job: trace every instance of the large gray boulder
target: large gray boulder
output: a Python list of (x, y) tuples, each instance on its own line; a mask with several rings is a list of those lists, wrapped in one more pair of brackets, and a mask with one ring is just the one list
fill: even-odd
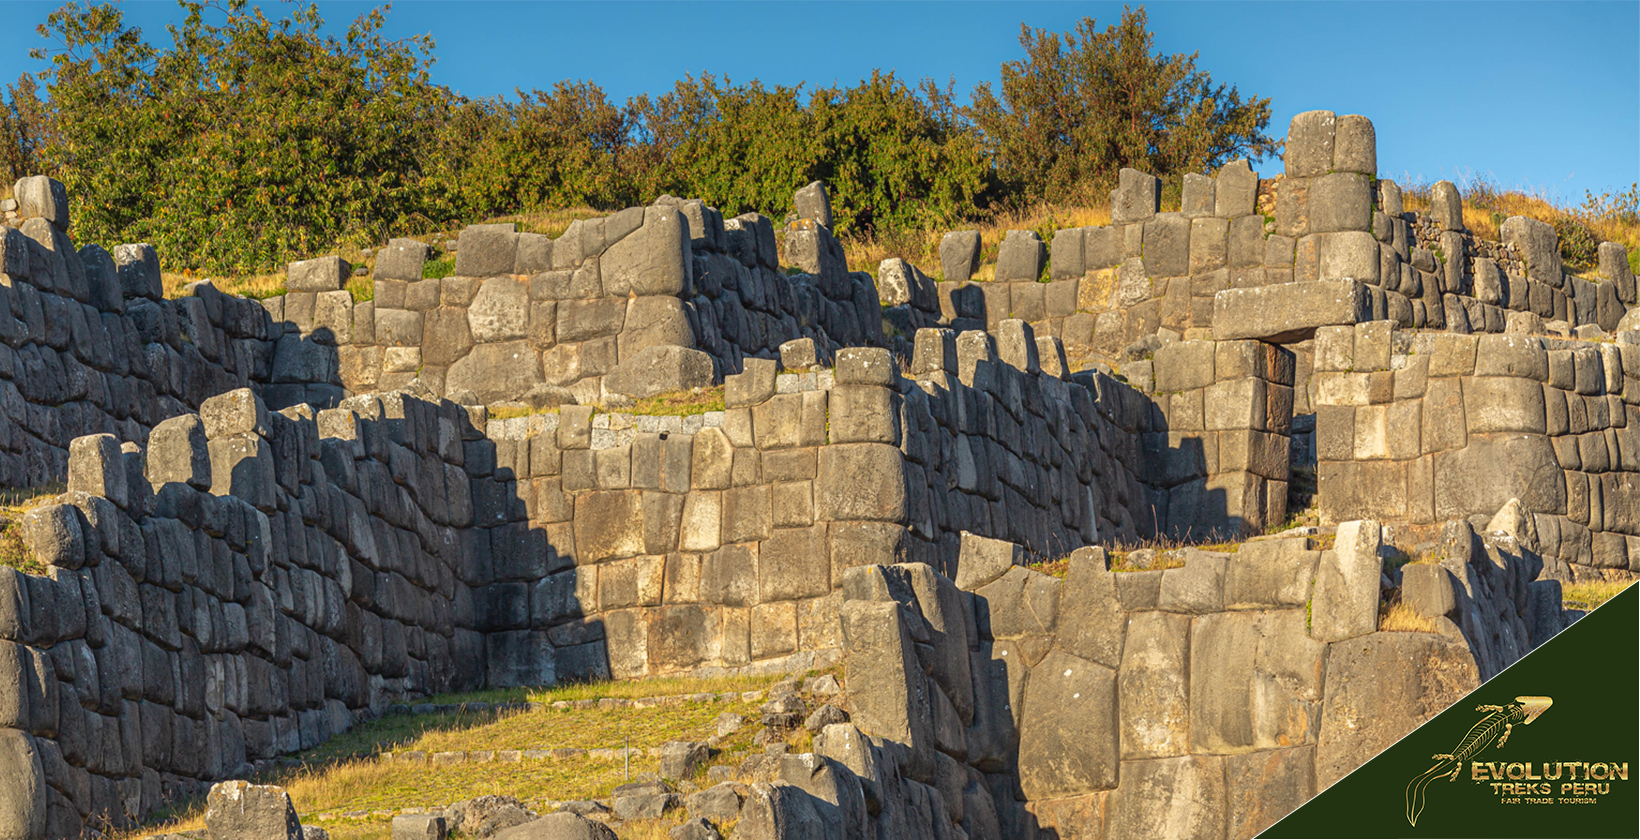
[[(1432, 633), (1378, 632), (1329, 645), (1326, 660), (1325, 693), (1315, 760), (1315, 788), (1326, 788), (1396, 742), (1430, 718), (1453, 705), (1481, 683), (1475, 660), (1466, 641)], [(1124, 788), (1129, 779), (1124, 771)]]
[(503, 830), (493, 835), (494, 840), (616, 840), (616, 833), (604, 824), (593, 821), (574, 813), (560, 812), (544, 816), (539, 819)]
[(960, 550), (956, 572), (955, 583), (958, 588), (967, 591), (972, 591), (1000, 577), (1015, 565), (1024, 565), (1024, 550), (1022, 546), (1007, 541), (984, 537), (964, 531), (961, 535)]
[(1325, 642), (1335, 642), (1374, 632), (1377, 626), (1382, 560), (1380, 554), (1382, 542), (1380, 524), (1369, 520), (1357, 520), (1339, 524), (1334, 549), (1322, 553), (1315, 586), (1310, 633), (1312, 638)]
[(674, 345), (655, 345), (643, 349), (625, 360), (605, 377), (604, 386), (609, 391), (640, 399), (671, 391), (685, 390), (710, 386), (713, 381), (713, 362), (710, 356), (698, 350)]
[(46, 835), (47, 793), (40, 753), (32, 736), (16, 729), (0, 729), (0, 840), (38, 840)]
[(44, 218), (60, 231), (67, 231), (70, 223), (70, 214), (66, 188), (63, 183), (47, 176), (37, 175), (22, 178), (15, 183), (13, 192), (18, 204), (18, 211), (21, 218)]
[(967, 282), (978, 269), (981, 252), (981, 237), (979, 231), (969, 230), (948, 232), (942, 239), (939, 250), (943, 275), (942, 279), (946, 282)]
[(1636, 293), (1633, 273), (1627, 258), (1627, 253), (1623, 245), (1613, 242), (1601, 242), (1597, 252), (1598, 270), (1600, 275), (1611, 281), (1615, 285), (1618, 298), (1625, 304), (1630, 305), (1636, 303)]
[(106, 312), (122, 312), (124, 307), (124, 293), (118, 274), (118, 268), (111, 254), (95, 243), (81, 247), (78, 253), (85, 272), (91, 304)]
[(461, 831), (462, 837), (487, 838), (505, 829), (538, 819), (538, 815), (531, 811), (519, 800), (511, 796), (485, 795), (455, 803), (445, 810), (449, 831)]
[(895, 257), (884, 260), (880, 263), (877, 280), (880, 301), (883, 306), (893, 306), (908, 304), (920, 309), (934, 311), (938, 309), (938, 303), (932, 280), (915, 267), (903, 259)]
[(833, 217), (828, 193), (823, 182), (814, 181), (800, 189), (794, 195), (795, 212), (800, 219), (810, 219), (828, 229), (833, 228)]
[(1461, 193), (1456, 185), (1450, 181), (1442, 180), (1433, 185), (1431, 191), (1430, 214), (1442, 231), (1459, 231), (1464, 230), (1463, 210)]
[(36, 560), (43, 564), (71, 570), (80, 568), (86, 562), (85, 537), (79, 513), (72, 505), (49, 504), (35, 507), (24, 514), (22, 528), (25, 542), (30, 548)]
[(459, 237), (455, 274), (464, 277), (486, 277), (512, 273), (515, 266), (519, 235), (513, 223), (472, 225), (463, 229)]
[(690, 227), (687, 217), (676, 207), (660, 205), (646, 208), (642, 226), (611, 246), (600, 259), (599, 266), (605, 291), (614, 295), (677, 295), (685, 292), (692, 283), (693, 264), (690, 247)]
[(1142, 222), (1154, 217), (1159, 210), (1160, 196), (1160, 182), (1156, 177), (1133, 169), (1124, 168), (1119, 171), (1119, 186), (1111, 194), (1111, 217), (1114, 224)]
[(1276, 284), (1260, 287), (1219, 291), (1214, 297), (1213, 318), (1214, 339), (1219, 341), (1254, 338), (1280, 343), (1301, 340), (1312, 335), (1317, 327), (1352, 324), (1372, 320), (1371, 301), (1366, 285), (1354, 280), (1339, 280)]
[(373, 274), (376, 280), (400, 280), (410, 282), (420, 281), (430, 250), (428, 245), (418, 240), (406, 238), (394, 238), (376, 255)]
[(909, 775), (919, 778), (931, 778), (935, 767), (932, 755), (933, 723), (930, 689), (917, 658), (900, 606), (895, 602), (850, 600), (843, 603), (841, 624), (845, 643), (847, 682), (851, 689), (852, 721), (862, 732), (906, 744), (911, 748)]
[(1500, 237), (1505, 244), (1515, 245), (1524, 262), (1528, 278), (1539, 283), (1558, 288), (1562, 285), (1562, 264), (1559, 249), (1558, 236), (1553, 226), (1545, 222), (1521, 216), (1507, 218), (1500, 226)]
[(527, 338), (530, 324), (530, 302), (527, 284), (508, 276), (496, 276), (486, 279), (467, 310), (468, 324), (473, 341), (481, 343)]
[(116, 245), (113, 254), (122, 290), (126, 298), (146, 298), (157, 301), (163, 299), (163, 282), (155, 248), (146, 243)]
[(1025, 692), (1019, 751), (1020, 783), (1028, 799), (1054, 799), (1116, 788), (1117, 779), (1119, 731), (1117, 721), (1116, 670), (1055, 650), (1033, 668)]
[(1009, 231), (999, 247), (995, 280), (1003, 282), (1035, 282), (1040, 278), (1046, 257), (1046, 246), (1035, 231), (1025, 230)]
[(450, 366), (446, 374), (445, 393), (470, 395), (475, 404), (489, 404), (517, 399), (528, 393), (542, 378), (539, 357), (526, 341), (516, 340), (476, 345), (470, 353)]
[(240, 388), (207, 399), (201, 405), (199, 413), (207, 439), (215, 439), (241, 434), (253, 434), (263, 437), (271, 437), (271, 427), (267, 408), (260, 397), (250, 388)]
[(340, 290), (351, 275), (353, 269), (349, 263), (338, 256), (327, 256), (288, 264), (286, 274), (286, 286), (289, 291), (306, 292), (327, 292)]
[(280, 787), (268, 785), (253, 785), (241, 779), (217, 783), (208, 793), (205, 819), (207, 840), (304, 840), (296, 812), (286, 791)]
[(1284, 153), (1285, 174), (1290, 178), (1314, 177), (1326, 174), (1333, 169), (1335, 136), (1337, 119), (1332, 111), (1317, 110), (1300, 113), (1291, 120)]
[(441, 815), (417, 814), (402, 814), (394, 817), (392, 821), (392, 840), (445, 840), (447, 829), (446, 819)]

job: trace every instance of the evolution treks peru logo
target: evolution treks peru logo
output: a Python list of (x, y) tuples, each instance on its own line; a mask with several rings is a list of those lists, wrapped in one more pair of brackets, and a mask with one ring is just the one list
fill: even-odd
[(1508, 705), (1479, 705), (1475, 711), (1488, 713), (1472, 726), (1453, 752), (1432, 755), (1436, 763), (1412, 779), (1406, 790), (1406, 818), (1414, 827), (1426, 804), (1426, 787), (1442, 776), (1455, 783), (1468, 765), (1471, 782), (1478, 784), (1490, 784), (1494, 793), (1507, 804), (1592, 804), (1598, 796), (1609, 793), (1612, 780), (1628, 781), (1628, 763), (1584, 762), (1540, 762), (1541, 772), (1534, 772), (1534, 762), (1491, 762), (1475, 760), (1490, 746), (1499, 749), (1505, 746), (1515, 725), (1529, 725), (1553, 705), (1552, 698), (1545, 696), (1518, 696)]

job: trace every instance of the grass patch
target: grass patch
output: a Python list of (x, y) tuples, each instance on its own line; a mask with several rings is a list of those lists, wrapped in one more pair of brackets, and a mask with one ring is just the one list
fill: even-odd
[(1070, 555), (1054, 559), (1047, 559), (1025, 564), (1028, 569), (1060, 579), (1066, 579), (1070, 568)]
[(197, 277), (190, 272), (178, 273), (162, 272), (163, 295), (168, 299), (176, 299), (185, 296), (185, 288), (188, 284), (201, 280), (208, 280), (222, 293), (259, 300), (285, 294), (286, 275), (282, 271), (241, 277)]
[(422, 279), (440, 279), (454, 274), (455, 258), (454, 254), (444, 254), (425, 262), (422, 271)]
[(356, 276), (349, 279), (344, 288), (351, 293), (355, 303), (373, 300), (374, 296), (374, 280), (372, 275)]
[(938, 252), (940, 241), (949, 230), (970, 229), (980, 231), (982, 245), (981, 264), (971, 280), (984, 282), (994, 278), (998, 246), (1009, 230), (1034, 230), (1048, 243), (1054, 231), (1067, 228), (1109, 225), (1109, 206), (1089, 207), (1045, 204), (1001, 213), (988, 220), (932, 229), (897, 229), (870, 233), (844, 234), (840, 239), (849, 269), (874, 272), (882, 260), (894, 257), (903, 258), (937, 279), (944, 276)]
[(511, 223), (516, 224), (520, 232), (544, 234), (554, 238), (561, 236), (575, 220), (580, 220), (604, 218), (617, 211), (605, 210), (601, 211), (585, 206), (578, 207), (540, 210), (488, 219), (484, 224)]
[[(540, 813), (548, 812), (544, 800), (607, 799), (615, 787), (656, 769), (657, 759), (634, 755), (629, 768), (622, 758), (582, 758), (473, 763), (437, 767), (350, 757), (349, 751), (329, 749), (351, 738), (355, 751), (374, 748), (376, 737), (409, 734), (415, 739), (398, 749), (449, 750), (517, 749), (519, 740), (563, 733), (563, 742), (540, 745), (647, 749), (676, 738), (702, 740), (715, 733), (715, 717), (728, 710), (747, 717), (749, 723), (723, 741), (708, 765), (736, 766), (763, 749), (752, 744), (757, 703), (694, 703), (638, 709), (593, 709), (427, 716), (390, 716), (363, 726), (297, 758), (342, 757), (336, 761), (267, 773), (251, 781), (286, 787), (304, 824), (325, 828), (334, 840), (391, 840), (391, 814), (399, 809), (441, 807), (485, 793), (515, 796)], [(551, 688), (493, 690), (431, 698), (435, 703), (582, 700), (610, 697), (639, 697), (765, 689), (781, 678), (771, 677), (678, 677), (568, 685)], [(137, 840), (159, 831), (187, 831), (203, 829), (204, 802), (180, 803), (153, 823), (127, 833), (111, 833), (112, 840)], [(681, 809), (660, 820), (627, 822), (616, 831), (621, 840), (669, 840), (668, 831), (687, 816)], [(787, 736), (791, 752), (811, 751), (813, 738), (801, 729)], [(709, 786), (705, 766), (689, 781), (700, 787)], [(810, 697), (811, 708), (826, 698)], [(837, 668), (805, 675), (839, 672)]]
[(488, 418), (494, 420), (501, 420), (514, 419), (541, 414), (559, 414), (559, 407), (555, 406), (548, 408), (538, 408), (523, 404), (499, 404), (488, 408)]
[(725, 711), (751, 715), (757, 703), (687, 702), (679, 705), (641, 709), (627, 708), (556, 710), (461, 712), (431, 715), (390, 715), (336, 737), (304, 754), (303, 758), (326, 759), (365, 755), (382, 751), (423, 750), (427, 752), (516, 749), (582, 749), (619, 748), (628, 743), (634, 748), (647, 749), (675, 739), (703, 740), (714, 734), (712, 722)]
[(707, 388), (699, 388), (686, 391), (673, 391), (638, 400), (629, 408), (620, 409), (621, 413), (638, 415), (685, 416), (725, 410), (725, 386), (719, 385)]
[(45, 565), (36, 560), (22, 539), (22, 518), (33, 507), (53, 502), (57, 496), (66, 490), (66, 484), (54, 483), (33, 488), (7, 488), (0, 491), (0, 565), (11, 567), (28, 574), (45, 575), (48, 571)]
[[(749, 723), (726, 742), (712, 764), (738, 764), (751, 753), (757, 702), (695, 702), (646, 708), (463, 712), (437, 715), (390, 715), (356, 728), (296, 757), (334, 762), (269, 773), (252, 781), (286, 787), (304, 823), (325, 828), (335, 840), (389, 840), (391, 816), (379, 812), (442, 806), (483, 794), (504, 794), (528, 801), (607, 798), (615, 787), (629, 780), (624, 759), (581, 758), (472, 763), (436, 767), (429, 764), (386, 763), (361, 756), (381, 750), (462, 751), (543, 748), (622, 748), (646, 750), (673, 739), (704, 740), (716, 734), (715, 719), (725, 711), (745, 715)], [(706, 678), (680, 677), (574, 684), (548, 688), (494, 690), (430, 698), (437, 704), (489, 703), (527, 701), (539, 703), (617, 697), (628, 698), (768, 689), (780, 676)], [(115, 839), (135, 840), (160, 830), (177, 831), (203, 829), (204, 802), (180, 803), (169, 818)], [(620, 838), (660, 838), (684, 816), (680, 811), (664, 820), (630, 823), (619, 831)], [(658, 760), (645, 755), (631, 757), (630, 777), (655, 770)], [(317, 822), (316, 814), (367, 813)], [(704, 770), (694, 783), (705, 785)]]
[(1630, 582), (1583, 582), (1564, 585), (1562, 589), (1562, 607), (1569, 609), (1594, 610), (1633, 584)]
[(1391, 632), (1438, 632), (1436, 622), (1417, 613), (1409, 606), (1398, 601), (1380, 610), (1379, 630)]
[(426, 701), (435, 704), (457, 704), (465, 702), (531, 702), (547, 704), (562, 700), (568, 701), (594, 699), (609, 697), (630, 699), (684, 694), (766, 690), (782, 678), (774, 676), (741, 676), (707, 677), (680, 676), (676, 677), (658, 677), (627, 681), (606, 681), (564, 684), (552, 687), (497, 689), (461, 694), (438, 695)]

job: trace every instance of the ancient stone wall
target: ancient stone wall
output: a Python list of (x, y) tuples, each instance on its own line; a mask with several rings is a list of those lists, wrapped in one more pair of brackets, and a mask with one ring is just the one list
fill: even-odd
[(1510, 498), (1518, 498), (1533, 518), (1550, 577), (1566, 581), (1601, 576), (1604, 570), (1640, 569), (1640, 497), (1636, 490), (1640, 461), (1640, 348), (1626, 332), (1621, 343), (1585, 342), (1524, 335), (1471, 335), (1399, 332), (1388, 321), (1318, 329), (1316, 341), (1317, 445), (1321, 515), (1329, 522), (1368, 516), (1387, 521), (1424, 523), (1489, 515)]
[(1190, 340), (1160, 345), (1152, 360), (1132, 362), (1127, 368), (1130, 381), (1149, 395), (1155, 406), (1152, 428), (1143, 434), (1149, 507), (1155, 532), (1176, 538), (1198, 540), (1258, 533), (1286, 521), (1291, 464), (1295, 353), (1278, 345), (1252, 340), (1230, 341)]
[[(1063, 553), (1102, 538), (1135, 539), (1146, 492), (1136, 477), (1146, 474), (1136, 429), (1148, 418), (1149, 400), (1106, 376), (1073, 383), (1043, 371), (1033, 357), (1014, 360), (1030, 329), (1012, 320), (998, 351), (983, 332), (919, 331), (912, 377), (902, 376), (886, 348), (840, 350), (836, 368), (778, 374), (774, 361), (746, 359), (743, 372), (726, 379), (726, 409), (688, 417), (637, 416), (574, 406), (549, 414), (488, 422), (486, 436), (495, 454), (467, 462), (474, 476), (493, 475), (505, 505), (484, 506), (500, 518), (475, 522), (469, 575), (476, 626), (488, 635), (489, 685), (528, 684), (578, 678), (735, 670), (790, 671), (834, 661), (840, 650), (837, 621), (842, 576), (850, 567), (915, 559), (951, 571), (963, 531), (1029, 540), (1035, 551)], [(1039, 343), (1051, 356), (1062, 353), (1050, 338)]]
[(279, 754), (310, 748), (401, 696), (481, 686), (483, 645), (458, 592), (462, 532), (475, 518), (474, 485), (463, 465), (465, 447), (476, 442), (464, 410), (391, 395), (354, 398), (347, 407), (314, 412), (304, 406), (270, 414), (250, 389), (206, 399), (199, 412), (168, 419), (154, 428), (145, 449), (105, 434), (77, 438), (70, 448), (67, 494), (27, 513), (24, 539), (50, 574), (39, 577), (0, 567), (0, 696), (5, 697), (3, 776), (8, 782), (0, 824), (41, 828), (23, 836), (78, 837), (82, 825), (118, 825)]
[[(1024, 568), (1022, 547), (966, 536), (955, 583), (922, 564), (858, 567), (845, 575), (842, 613), (851, 722), (827, 726), (815, 739), (814, 754), (784, 758), (779, 783), (756, 786), (741, 825), (769, 824), (770, 836), (793, 837), (806, 821), (832, 827), (824, 837), (945, 837), (958, 827), (969, 837), (1117, 838), (1167, 836), (1249, 838), (1453, 702), (1564, 626), (1555, 581), (1528, 583), (1542, 562), (1507, 529), (1478, 536), (1466, 521), (1447, 523), (1443, 561), (1392, 568), (1378, 523), (1353, 522), (1340, 526), (1335, 546), (1323, 551), (1307, 537), (1256, 540), (1229, 554), (1190, 551), (1184, 567), (1114, 573), (1098, 548), (1075, 552), (1062, 579)], [(1436, 632), (1379, 632), (1380, 582), (1394, 575), (1387, 599), (1407, 602)]]
[[(16, 194), (24, 197), (17, 226), (0, 227), (0, 394), (0, 487), (25, 487), (61, 481), (66, 472), (69, 441), (86, 434), (112, 433), (124, 441), (144, 441), (153, 425), (198, 408), (204, 398), (249, 384), (268, 382), (274, 375), (274, 331), (265, 311), (252, 301), (222, 295), (207, 284), (196, 284), (190, 297), (164, 300), (158, 261), (151, 246), (120, 245), (110, 254), (98, 244), (75, 249), (67, 234), (66, 196), (43, 202), (57, 193), (25, 188), (21, 181)], [(316, 397), (331, 380), (321, 376), (308, 379)]]
[[(597, 404), (709, 384), (739, 370), (742, 357), (775, 358), (782, 343), (806, 337), (815, 341), (821, 359), (830, 359), (838, 348), (882, 343), (880, 308), (869, 274), (847, 272), (840, 248), (827, 230), (810, 222), (787, 233), (791, 258), (814, 272), (789, 276), (781, 271), (772, 224), (756, 213), (727, 220), (702, 202), (662, 198), (655, 206), (628, 208), (604, 218), (574, 221), (559, 238), (516, 231), (514, 225), (474, 225), (461, 232), (453, 276), (423, 280), (427, 248), (415, 240), (393, 240), (376, 263), (374, 299), (357, 303), (343, 289), (347, 265), (335, 257), (291, 265), (286, 294), (263, 301), (275, 319), (336, 347), (342, 383), (353, 392), (395, 390), (418, 378), (433, 394), (468, 404), (524, 403), (547, 408), (566, 402)], [(811, 258), (795, 252), (808, 244)]]

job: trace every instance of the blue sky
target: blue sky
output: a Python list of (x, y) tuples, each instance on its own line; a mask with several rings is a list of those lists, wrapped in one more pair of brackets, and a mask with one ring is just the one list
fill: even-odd
[[(1577, 203), (1585, 192), (1623, 188), (1640, 179), (1640, 2), (1485, 3), (1244, 3), (1160, 2), (1147, 5), (1157, 50), (1199, 54), (1198, 67), (1243, 92), (1272, 98), (1271, 134), (1281, 136), (1294, 113), (1321, 108), (1370, 116), (1377, 128), (1380, 175), (1398, 180), (1463, 180), (1478, 175)], [(618, 101), (642, 92), (662, 92), (685, 73), (709, 72), (773, 84), (854, 82), (880, 66), (908, 79), (954, 79), (963, 100), (975, 83), (997, 80), (1001, 62), (1020, 58), (1019, 25), (1067, 32), (1085, 15), (1103, 26), (1120, 20), (1120, 3), (703, 3), (399, 2), (389, 15), (389, 36), (431, 33), (437, 44), (434, 80), (477, 97), (547, 86), (561, 79), (591, 79)], [(59, 4), (52, 2), (0, 3), (0, 72), (3, 82), (41, 66), (27, 52), (44, 42), (31, 32)], [(172, 2), (125, 3), (128, 19), (165, 44), (164, 23), (181, 18)], [(320, 10), (330, 24), (340, 25), (376, 4), (321, 1)], [(1279, 171), (1279, 161), (1256, 166), (1267, 175)], [(264, 3), (269, 15), (285, 14), (282, 4)]]

